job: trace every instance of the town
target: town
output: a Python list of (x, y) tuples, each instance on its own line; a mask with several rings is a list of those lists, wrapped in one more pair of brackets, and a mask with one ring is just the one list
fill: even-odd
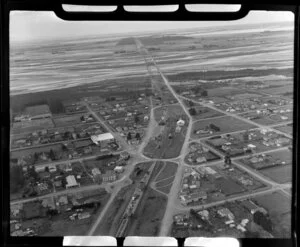
[[(12, 236), (110, 235), (119, 237), (128, 236), (172, 236), (176, 237), (203, 236), (207, 237), (228, 236), (239, 238), (288, 238), (291, 234), (291, 204), (293, 132), (293, 112), (292, 81), (285, 75), (291, 73), (290, 69), (240, 69), (233, 71), (214, 67), (210, 70), (189, 69), (185, 71), (179, 66), (192, 65), (189, 56), (197, 58), (203, 56), (198, 49), (207, 46), (208, 60), (216, 53), (215, 49), (223, 50), (222, 36), (201, 38), (187, 36), (149, 35), (149, 36), (121, 38), (109, 41), (102, 47), (104, 56), (111, 68), (122, 66), (135, 76), (127, 77), (119, 75), (112, 79), (47, 92), (35, 92), (32, 96), (13, 95), (11, 101), (15, 103), (11, 110), (10, 154), (10, 227)], [(226, 43), (226, 49), (230, 50), (246, 42), (259, 47), (255, 39), (245, 34), (238, 34), (236, 41)], [(271, 42), (264, 32), (256, 39)], [(281, 41), (290, 42), (290, 37)]]

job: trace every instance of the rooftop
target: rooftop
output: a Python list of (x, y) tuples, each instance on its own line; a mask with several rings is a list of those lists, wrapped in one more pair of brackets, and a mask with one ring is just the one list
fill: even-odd
[(96, 135), (91, 136), (92, 141), (95, 143), (103, 141), (112, 140), (114, 139), (114, 136), (110, 133), (106, 133), (102, 134)]

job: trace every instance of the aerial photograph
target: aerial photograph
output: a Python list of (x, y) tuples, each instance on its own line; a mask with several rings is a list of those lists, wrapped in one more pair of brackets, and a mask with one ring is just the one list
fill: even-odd
[(64, 21), (51, 12), (15, 11), (10, 14), (10, 224), (10, 236), (115, 236), (231, 237), (238, 238), (291, 238), (293, 112), (294, 16), (290, 12), (252, 12), (241, 20), (219, 22), (185, 21)]

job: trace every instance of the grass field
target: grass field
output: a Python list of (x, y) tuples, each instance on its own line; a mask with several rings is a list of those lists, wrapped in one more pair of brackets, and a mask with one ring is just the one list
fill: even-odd
[(285, 133), (290, 134), (292, 135), (293, 133), (293, 126), (289, 125), (285, 125), (277, 127), (274, 128)]
[(219, 187), (222, 191), (226, 196), (227, 196), (243, 192), (245, 189), (241, 186), (232, 180), (224, 178), (220, 178), (215, 181), (215, 182), (218, 188)]
[(164, 169), (160, 172), (155, 181), (156, 181), (156, 182), (161, 180), (167, 178), (171, 177), (175, 175), (178, 167), (178, 164), (171, 162), (165, 162), (165, 164)]
[(198, 120), (203, 119), (215, 117), (223, 116), (225, 115), (221, 113), (209, 108), (196, 105), (195, 107), (194, 107), (197, 113), (196, 115), (192, 116), (194, 120)]
[(274, 193), (261, 196), (255, 197), (254, 201), (255, 201), (260, 205), (266, 209), (267, 209), (272, 220), (274, 229), (272, 233), (275, 237), (281, 238), (285, 238), (290, 237), (291, 231), (291, 197), (288, 197), (288, 196), (278, 192), (274, 192)]
[(160, 181), (156, 183), (156, 188), (161, 187), (167, 186), (168, 185), (172, 183), (174, 179), (174, 176), (167, 178)]
[(284, 166), (279, 166), (260, 170), (261, 173), (278, 183), (284, 183), (291, 182), (292, 178), (292, 165), (282, 165)]
[(162, 187), (156, 188), (156, 190), (161, 191), (163, 193), (168, 194), (170, 192), (172, 185), (172, 183), (171, 183), (167, 185)]
[[(191, 137), (195, 139), (212, 135), (217, 135), (241, 130), (245, 130), (253, 128), (255, 128), (255, 126), (237, 119), (233, 117), (229, 116), (225, 116), (225, 117), (215, 119), (207, 120), (202, 120), (198, 121), (193, 124)], [(213, 124), (219, 127), (221, 131), (215, 132), (211, 134), (207, 133), (203, 134), (196, 134), (195, 132), (198, 130), (203, 129), (207, 126), (210, 124)]]

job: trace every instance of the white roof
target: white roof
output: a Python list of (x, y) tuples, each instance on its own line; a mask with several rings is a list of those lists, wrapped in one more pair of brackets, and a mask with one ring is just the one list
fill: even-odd
[(92, 141), (95, 142), (99, 142), (107, 140), (111, 140), (115, 138), (114, 137), (111, 133), (105, 133), (103, 134), (95, 135), (91, 136)]
[(70, 175), (66, 177), (67, 185), (68, 186), (76, 186), (77, 184), (77, 182), (74, 176), (75, 175)]

